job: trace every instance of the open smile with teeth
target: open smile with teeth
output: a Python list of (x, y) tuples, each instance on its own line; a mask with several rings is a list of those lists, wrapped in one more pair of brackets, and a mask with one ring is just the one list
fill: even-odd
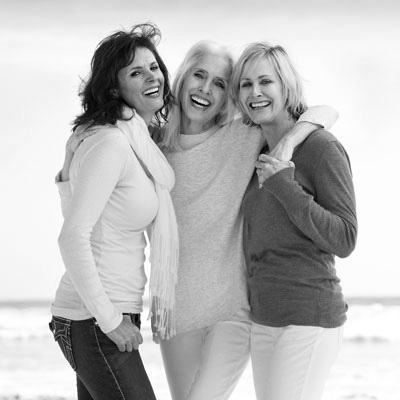
[(143, 92), (143, 95), (150, 97), (157, 97), (159, 95), (160, 91), (160, 86), (156, 86), (148, 89)]
[(254, 110), (262, 109), (267, 107), (272, 103), (269, 101), (260, 101), (258, 102), (253, 102), (249, 103), (250, 108)]
[(191, 95), (190, 98), (192, 103), (195, 107), (203, 110), (208, 108), (211, 104), (209, 101), (196, 95)]

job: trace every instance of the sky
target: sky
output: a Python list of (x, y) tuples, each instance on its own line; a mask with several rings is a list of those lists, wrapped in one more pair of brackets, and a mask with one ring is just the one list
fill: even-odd
[(345, 293), (349, 296), (399, 296), (400, 264), (397, 253), (400, 221), (398, 209), (399, 198), (397, 153), (400, 146), (398, 127), (400, 76), (400, 6), (396, 1), (346, 0), (331, 1), (317, 0), (292, 1), (262, 0), (197, 2), (192, 0), (147, 1), (121, 0), (72, 0), (68, 1), (0, 0), (0, 77), (1, 87), (0, 106), (2, 128), (0, 152), (0, 181), (2, 185), (0, 200), (0, 265), (2, 276), (0, 280), (0, 300), (51, 299), (64, 269), (57, 245), (57, 239), (62, 223), (60, 207), (54, 177), (62, 165), (65, 143), (70, 133), (72, 118), (81, 111), (77, 94), (80, 82), (89, 72), (90, 59), (98, 42), (114, 31), (140, 22), (153, 21), (160, 27), (163, 35), (159, 50), (172, 75), (187, 50), (198, 40), (209, 39), (228, 45), (237, 56), (247, 43), (260, 40), (285, 46), (303, 78), (309, 105), (328, 104), (337, 109), (340, 116), (332, 131), (344, 145), (351, 159), (357, 198), (359, 232), (357, 248), (349, 258), (337, 261), (337, 269)]

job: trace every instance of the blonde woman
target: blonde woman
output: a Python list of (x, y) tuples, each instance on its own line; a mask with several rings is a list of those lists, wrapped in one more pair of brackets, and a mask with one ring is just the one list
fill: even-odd
[(297, 147), (290, 161), (276, 158), (274, 151), (279, 142), (287, 137), (306, 108), (301, 81), (284, 48), (264, 43), (253, 43), (246, 48), (235, 67), (232, 80), (232, 93), (246, 121), (260, 127), (266, 143), (245, 194), (242, 207), (244, 216), (244, 250), (246, 258), (250, 306), (250, 315), (252, 322), (250, 347), (257, 400), (321, 400), (326, 378), (340, 348), (347, 307), (335, 269), (335, 256), (347, 257), (355, 248), (357, 233), (357, 223), (354, 191), (349, 158), (344, 148), (332, 134), (324, 130), (314, 132)]

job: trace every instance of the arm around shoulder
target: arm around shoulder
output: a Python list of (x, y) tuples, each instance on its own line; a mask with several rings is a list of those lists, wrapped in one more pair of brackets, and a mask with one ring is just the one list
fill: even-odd
[(282, 161), (289, 161), (292, 157), (295, 148), (299, 145), (313, 132), (321, 128), (328, 130), (331, 128), (338, 118), (338, 113), (333, 107), (321, 105), (319, 106), (314, 106), (310, 107), (301, 115), (296, 123), (293, 127), (281, 140), (271, 152), (270, 155)]
[(337, 120), (339, 116), (338, 111), (332, 107), (327, 105), (319, 105), (310, 107), (298, 118), (298, 123), (305, 122), (315, 125), (314, 129), (323, 128), (326, 130), (330, 130)]

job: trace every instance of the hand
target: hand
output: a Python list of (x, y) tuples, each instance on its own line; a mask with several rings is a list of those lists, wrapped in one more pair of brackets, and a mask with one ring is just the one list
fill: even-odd
[(270, 156), (271, 155), (261, 154), (256, 164), (256, 171), (258, 176), (259, 184), (260, 189), (264, 182), (270, 177), (279, 171), (286, 168), (294, 167), (294, 163), (290, 161), (282, 161)]
[(74, 154), (79, 146), (83, 140), (97, 132), (99, 128), (95, 126), (87, 129), (85, 129), (85, 126), (80, 126), (71, 134), (66, 143), (66, 150), (64, 162), (62, 169), (60, 172), (60, 179), (63, 183), (69, 180), (69, 171), (70, 167)]
[(119, 351), (123, 352), (127, 351), (131, 353), (133, 349), (136, 350), (140, 347), (138, 346), (143, 343), (143, 339), (139, 329), (136, 325), (131, 322), (130, 316), (124, 314), (121, 324), (117, 328), (106, 334), (110, 340), (112, 340), (118, 347)]
[(161, 343), (160, 342), (160, 336), (158, 330), (157, 332), (156, 323), (156, 318), (153, 313), (151, 317), (151, 324), (152, 334), (153, 342), (157, 344)]
[(74, 154), (79, 146), (82, 142), (82, 141), (88, 137), (89, 137), (97, 132), (99, 128), (95, 126), (88, 128), (87, 129), (86, 125), (81, 125), (71, 134), (66, 143), (66, 153)]

